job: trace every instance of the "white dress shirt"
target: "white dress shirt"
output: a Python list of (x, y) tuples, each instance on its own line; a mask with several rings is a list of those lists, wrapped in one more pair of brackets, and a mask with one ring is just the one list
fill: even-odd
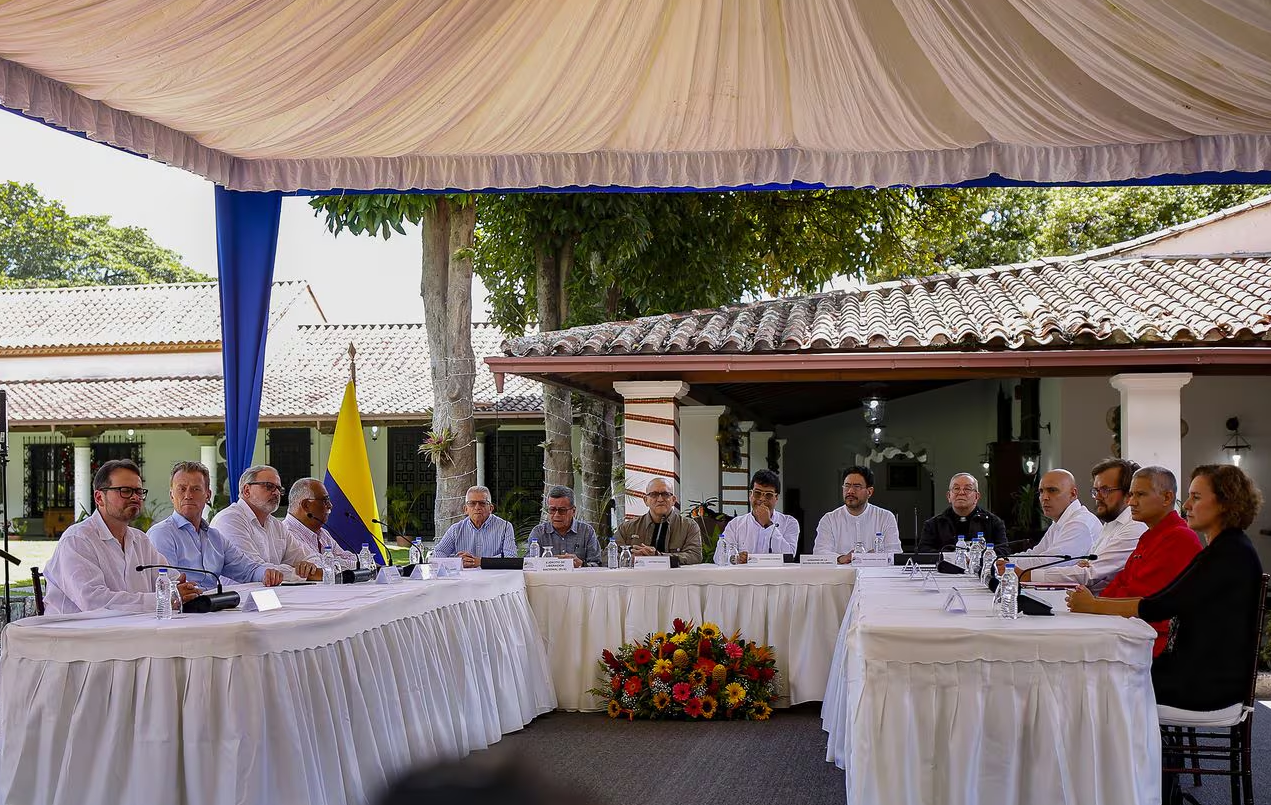
[[(734, 518), (727, 523), (720, 539), (721, 543), (725, 540), (736, 546), (738, 552), (763, 554), (767, 553), (792, 554), (797, 550), (799, 531), (799, 524), (794, 518), (774, 510), (771, 522), (766, 528), (760, 525), (751, 512)], [(727, 553), (717, 545), (714, 557), (715, 565), (728, 565)]]
[(843, 505), (825, 514), (818, 523), (813, 554), (829, 554), (837, 556), (850, 554), (857, 540), (865, 545), (866, 552), (873, 552), (876, 533), (883, 533), (884, 553), (898, 553), (902, 551), (895, 514), (872, 504), (867, 504), (861, 515), (854, 515)]
[[(1073, 500), (1061, 515), (1047, 530), (1039, 544), (1025, 553), (1033, 555), (1060, 555), (1079, 556), (1089, 554), (1102, 529), (1102, 525), (1096, 516), (1082, 505), (1079, 500)], [(1012, 558), (1018, 572), (1057, 560), (1051, 558), (1032, 558), (1026, 555)]]
[(334, 539), (325, 527), (320, 527), (316, 533), (307, 526), (298, 518), (288, 513), (283, 521), (290, 534), (308, 550), (321, 554), (322, 550), (328, 546), (332, 548), (333, 555), (341, 569), (355, 569), (357, 565), (357, 558), (355, 554), (343, 548), (338, 541)]
[(271, 516), (266, 517), (263, 526), (245, 500), (241, 499), (217, 513), (211, 524), (239, 546), (244, 553), (258, 562), (281, 571), (286, 582), (302, 580), (295, 572), (294, 568), (301, 560), (318, 564), (320, 560), (316, 553), (290, 534), (282, 520)]
[[(126, 532), (122, 549), (98, 511), (89, 517), (69, 527), (60, 539), (44, 570), (47, 581), (46, 610), (47, 614), (66, 614), (101, 609), (141, 612), (156, 611), (155, 586), (157, 570), (135, 571), (139, 564), (168, 564), (142, 531), (129, 527)], [(169, 570), (174, 582), (179, 573)]]
[(1103, 524), (1100, 535), (1090, 552), (1099, 557), (1085, 566), (1074, 565), (1040, 569), (1029, 575), (1032, 582), (1062, 583), (1079, 583), (1098, 593), (1123, 569), (1128, 558), (1137, 546), (1140, 537), (1147, 529), (1146, 524), (1132, 519), (1131, 512), (1128, 506), (1113, 521)]

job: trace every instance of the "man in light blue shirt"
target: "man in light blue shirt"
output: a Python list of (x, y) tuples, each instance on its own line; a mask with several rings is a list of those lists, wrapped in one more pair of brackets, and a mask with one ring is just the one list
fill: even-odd
[(199, 462), (178, 462), (173, 468), (170, 485), (170, 493), (174, 510), (171, 516), (154, 524), (146, 534), (152, 544), (171, 564), (206, 569), (210, 573), (188, 573), (189, 580), (206, 589), (216, 587), (218, 574), (231, 583), (261, 582), (268, 586), (279, 585), (283, 580), (281, 572), (255, 561), (217, 530), (212, 528), (203, 517), (204, 509), (210, 499), (210, 474), (206, 466)]
[(489, 489), (484, 486), (473, 486), (467, 490), (465, 498), (465, 510), (468, 516), (450, 526), (433, 551), (433, 556), (444, 557), (461, 556), (465, 568), (479, 567), (481, 557), (517, 557), (517, 551), (513, 526), (507, 521), (493, 514), (493, 503)]

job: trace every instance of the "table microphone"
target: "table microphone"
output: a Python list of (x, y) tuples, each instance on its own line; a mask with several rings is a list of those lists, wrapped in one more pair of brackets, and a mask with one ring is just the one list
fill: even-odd
[[(372, 522), (380, 525), (395, 539), (405, 539), (409, 542), (409, 538), (399, 532), (393, 527), (387, 523), (372, 517)], [(410, 576), (414, 570), (415, 564), (411, 563), (407, 563), (399, 568), (400, 574), (404, 577)], [(385, 547), (385, 554), (388, 558), (389, 566), (393, 565), (390, 552)]]
[[(388, 566), (393, 566), (394, 563), (390, 552), (384, 544), (382, 539), (376, 540), (378, 546), (382, 551)], [(352, 521), (356, 519), (351, 512), (345, 511), (344, 513), (345, 517)], [(377, 519), (371, 521), (382, 525), (386, 525)], [(391, 528), (390, 526), (390, 535), (397, 536)], [(375, 539), (373, 533), (371, 538)]]
[[(1055, 560), (1035, 567), (1024, 569), (1029, 572), (1050, 567), (1074, 560), (1087, 560), (1092, 561), (1098, 558), (1098, 554), (1090, 554), (1082, 556), (1054, 555), (1032, 555), (1022, 554), (1004, 559), (1009, 562), (1017, 558), (1047, 558)], [(988, 589), (995, 593), (998, 583), (995, 571), (989, 578)]]
[(21, 560), (4, 550), (0, 548), (0, 559), (12, 564), (17, 565), (21, 565)]
[(209, 593), (203, 593), (183, 603), (180, 610), (184, 613), (195, 613), (199, 614), (235, 608), (239, 605), (241, 600), (238, 591), (224, 592), (218, 575), (202, 568), (194, 568), (163, 564), (136, 565), (137, 572), (159, 568), (174, 569), (187, 573), (200, 573), (213, 576), (217, 579), (217, 590), (215, 594)]

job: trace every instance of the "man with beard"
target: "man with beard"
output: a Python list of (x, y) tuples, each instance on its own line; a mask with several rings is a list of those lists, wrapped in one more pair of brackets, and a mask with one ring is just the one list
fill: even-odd
[(853, 546), (858, 542), (864, 546), (867, 553), (874, 553), (876, 533), (883, 534), (883, 552), (895, 554), (902, 551), (895, 514), (868, 502), (874, 491), (874, 475), (868, 467), (853, 466), (846, 469), (842, 489), (844, 505), (824, 515), (818, 523), (813, 553), (837, 555), (839, 564), (849, 564), (852, 560)]
[(639, 517), (628, 520), (619, 525), (616, 534), (616, 542), (621, 546), (631, 546), (633, 554), (639, 556), (666, 554), (676, 557), (681, 565), (702, 563), (703, 558), (700, 528), (695, 520), (678, 515), (676, 509), (678, 501), (669, 481), (659, 476), (648, 481), (643, 498), (649, 511)]
[(279, 506), (283, 489), (278, 471), (268, 465), (256, 465), (245, 470), (239, 481), (240, 499), (213, 517), (212, 526), (222, 532), (248, 556), (257, 562), (282, 571), (285, 581), (321, 580), (321, 571), (317, 554), (304, 546), (291, 535), (282, 521), (272, 516)]
[(977, 478), (968, 473), (957, 473), (950, 479), (947, 498), (950, 505), (945, 511), (927, 520), (924, 524), (917, 545), (917, 551), (923, 553), (933, 553), (952, 550), (960, 537), (970, 539), (983, 532), (986, 541), (1000, 545), (1006, 542), (1005, 524), (998, 516), (978, 506), (980, 495)]
[[(137, 612), (156, 612), (155, 584), (156, 570), (136, 571), (138, 564), (170, 564), (154, 547), (144, 533), (130, 525), (139, 513), (148, 491), (143, 487), (139, 467), (130, 460), (112, 460), (103, 463), (94, 476), (93, 493), (96, 510), (92, 515), (68, 528), (61, 538), (44, 571), (48, 584), (45, 611), (49, 614), (64, 614), (103, 609)], [(183, 574), (177, 576), (177, 589), (183, 603), (200, 594), (197, 586), (186, 581)]]

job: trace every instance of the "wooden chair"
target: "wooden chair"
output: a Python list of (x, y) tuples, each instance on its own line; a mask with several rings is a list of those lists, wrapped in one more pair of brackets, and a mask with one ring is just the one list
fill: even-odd
[(42, 617), (45, 613), (45, 607), (43, 581), (44, 577), (41, 573), (38, 567), (32, 567), (31, 572), (36, 609), (36, 614)]
[[(1266, 611), (1266, 597), (1271, 576), (1263, 575), (1258, 601), (1258, 613), (1255, 622), (1256, 635), (1253, 655), (1250, 659), (1249, 689), (1245, 701), (1219, 711), (1198, 712), (1158, 705), (1163, 742), (1168, 742), (1169, 748), (1163, 770), (1166, 774), (1192, 775), (1198, 786), (1201, 774), (1227, 776), (1231, 784), (1231, 801), (1233, 805), (1253, 805), (1254, 801), (1251, 761), (1252, 734), (1258, 654)], [(1204, 768), (1201, 761), (1218, 761), (1223, 767)], [(1169, 764), (1173, 761), (1177, 761), (1176, 767)]]

